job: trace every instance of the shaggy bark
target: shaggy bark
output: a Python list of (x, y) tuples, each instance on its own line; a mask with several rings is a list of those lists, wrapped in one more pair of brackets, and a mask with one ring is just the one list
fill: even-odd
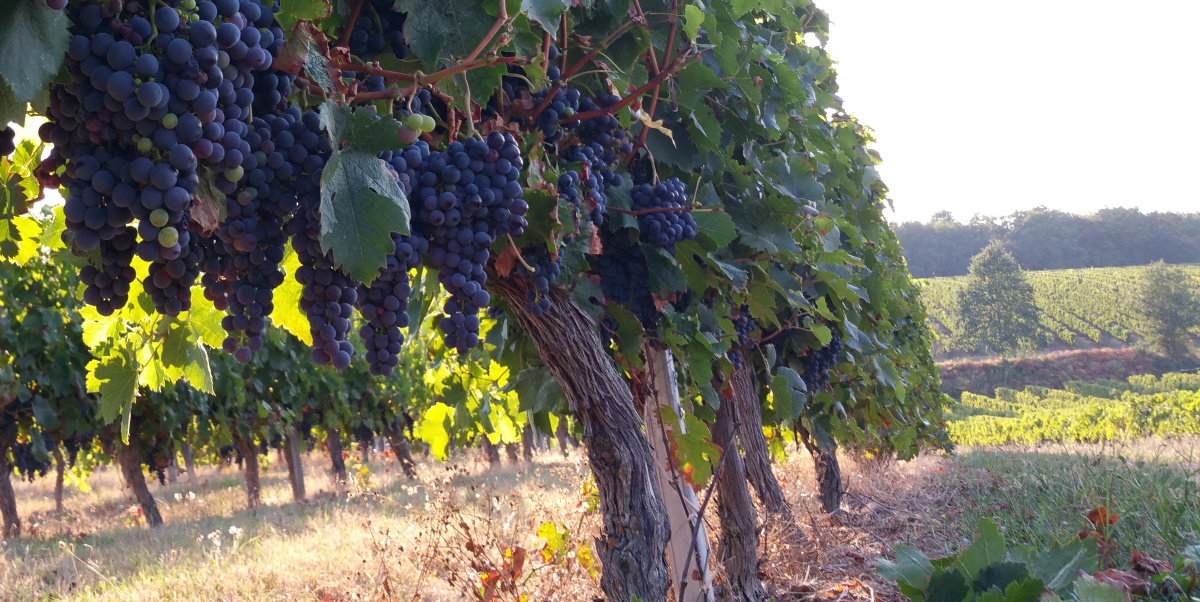
[(758, 576), (758, 553), (759, 541), (755, 506), (748, 490), (745, 467), (734, 434), (739, 417), (733, 399), (724, 399), (718, 408), (711, 432), (713, 443), (722, 449), (722, 461), (717, 486), (718, 515), (720, 520), (720, 531), (718, 557), (724, 569), (726, 593), (724, 599), (736, 602), (758, 602), (766, 598), (766, 592)]
[(520, 461), (517, 443), (506, 443), (504, 447), (507, 459), (510, 465), (517, 465)]
[(17, 510), (15, 495), (11, 482), (12, 467), (8, 459), (10, 450), (16, 442), (17, 430), (15, 422), (0, 428), (0, 516), (3, 520), (3, 538), (14, 538), (20, 535), (21, 524)]
[(485, 435), (481, 437), (481, 446), (485, 456), (491, 468), (500, 468), (501, 460), (498, 446), (492, 443), (488, 437)]
[(328, 429), (326, 436), (326, 444), (331, 460), (331, 471), (335, 481), (339, 484), (344, 484), (348, 482), (348, 475), (343, 456), (343, 447), (341, 442), (340, 431), (337, 429)]
[(192, 448), (188, 442), (183, 442), (181, 448), (181, 453), (184, 459), (185, 466), (187, 473), (189, 482), (194, 482), (195, 478), (195, 474), (194, 457)]
[(306, 497), (301, 450), (298, 436), (293, 430), (285, 440), (285, 444), (282, 449), (284, 453), (284, 459), (286, 463), (294, 501), (303, 501)]
[(840, 468), (835, 450), (822, 450), (804, 427), (797, 424), (796, 432), (813, 459), (816, 479), (818, 484), (818, 491), (823, 510), (827, 513), (832, 514), (840, 510), (842, 495), (844, 491)]
[(119, 456), (119, 461), (122, 473), (127, 484), (133, 492), (141, 508), (147, 524), (151, 527), (158, 527), (164, 524), (153, 496), (148, 488), (142, 468), (142, 454), (139, 441), (135, 438), (131, 438), (129, 445), (120, 445)]
[(602, 533), (593, 546), (603, 565), (601, 587), (610, 600), (626, 601), (635, 596), (646, 602), (663, 602), (670, 583), (664, 554), (669, 533), (665, 509), (650, 468), (651, 453), (629, 388), (600, 343), (597, 326), (562, 288), (550, 287), (551, 308), (538, 317), (526, 310), (525, 294), (528, 284), (518, 278), (489, 278), (488, 287), (504, 299), (536, 346), (543, 364), (554, 374), (568, 401), (572, 413), (581, 424), (589, 462), (597, 483), (603, 520)]
[(258, 458), (257, 450), (251, 441), (236, 436), (235, 441), (244, 458), (243, 468), (248, 504), (249, 509), (256, 509), (261, 504), (261, 489)]
[(523, 460), (527, 463), (532, 463), (533, 459), (533, 452), (534, 446), (532, 426), (526, 425), (523, 430), (522, 439), (522, 454)]
[(63, 502), (63, 492), (66, 463), (62, 453), (61, 447), (55, 446), (53, 450), (53, 455), (55, 462), (56, 475), (54, 496), (57, 513), (62, 513), (64, 509)]
[(408, 440), (400, 429), (387, 428), (385, 432), (395, 456), (401, 467), (406, 477), (411, 479), (416, 477), (415, 466), (415, 461), (412, 456)]
[(566, 458), (569, 454), (568, 446), (569, 446), (567, 426), (567, 422), (566, 417), (560, 417), (558, 424), (555, 430), (555, 436), (562, 454)]
[(793, 512), (774, 473), (766, 440), (763, 433), (759, 389), (749, 362), (746, 357), (728, 381), (738, 419), (738, 435), (744, 452), (746, 474), (755, 491), (760, 502), (766, 510), (790, 524), (795, 524)]

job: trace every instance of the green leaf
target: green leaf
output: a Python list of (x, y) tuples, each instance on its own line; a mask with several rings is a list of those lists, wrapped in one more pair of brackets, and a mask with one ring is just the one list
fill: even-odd
[(685, 7), (685, 19), (684, 30), (688, 35), (689, 39), (693, 39), (697, 38), (700, 26), (704, 21), (706, 16), (704, 12), (700, 7), (693, 4), (690, 4)]
[[(123, 413), (127, 414), (133, 403), (136, 393), (139, 376), (139, 368), (132, 349), (127, 345), (119, 345), (102, 358), (92, 360), (88, 365), (87, 392), (98, 393), (100, 401), (99, 412), (101, 419), (110, 423)], [(127, 440), (128, 432), (128, 423), (123, 426), (123, 435)]]
[(895, 547), (896, 563), (882, 558), (877, 561), (876, 570), (881, 576), (899, 583), (906, 583), (914, 587), (923, 589), (928, 581), (934, 570), (928, 558), (919, 551), (910, 546), (900, 544)]
[(1044, 582), (1040, 579), (1034, 578), (1011, 582), (1005, 589), (1004, 594), (1004, 598), (1006, 602), (1036, 602), (1041, 599), (1046, 589)]
[(1057, 543), (1035, 557), (1028, 551), (1030, 558), (1029, 563), (1033, 575), (1043, 580), (1047, 588), (1054, 591), (1062, 591), (1069, 587), (1081, 572), (1090, 573), (1100, 569), (1096, 540), (1092, 538), (1081, 540), (1075, 539), (1064, 545)]
[(437, 65), (439, 59), (465, 58), (485, 36), (490, 29), (495, 19), (482, 10), (476, 0), (443, 0), (432, 2), (425, 0), (397, 0), (394, 9), (408, 14), (403, 28), (412, 53), (430, 66)]
[(649, 273), (649, 283), (651, 292), (663, 296), (673, 292), (686, 290), (688, 286), (686, 278), (678, 263), (662, 247), (655, 245), (643, 245), (642, 249), (644, 253)]
[(409, 234), (410, 212), (408, 202), (392, 173), (385, 168), (385, 164), (373, 154), (335, 150), (325, 167), (322, 177), (321, 204), (321, 246), (324, 253), (332, 252), (333, 261), (355, 280), (368, 283), (374, 280), (380, 268), (386, 265), (386, 257), (395, 251), (391, 233)]
[(534, 367), (521, 370), (514, 379), (510, 381), (505, 390), (517, 392), (520, 411), (542, 412), (547, 411), (553, 412), (557, 410), (565, 400), (565, 396), (562, 391), (560, 385), (551, 372), (546, 367)]
[(693, 212), (692, 216), (697, 226), (697, 232), (706, 235), (719, 247), (725, 247), (732, 243), (737, 237), (737, 230), (732, 218), (729, 214), (721, 212)]
[(970, 591), (966, 578), (957, 570), (948, 571), (939, 568), (932, 573), (928, 586), (925, 590), (925, 599), (929, 602), (962, 602)]
[(1074, 589), (1074, 597), (1079, 602), (1129, 602), (1129, 596), (1125, 593), (1089, 575), (1084, 574), (1076, 581)]
[(443, 462), (448, 456), (447, 451), (450, 440), (450, 430), (453, 425), (454, 407), (439, 402), (430, 407), (422, 416), (420, 423), (415, 430), (415, 436), (430, 446), (430, 450), (436, 459)]
[(280, 10), (275, 14), (275, 18), (285, 32), (290, 32), (296, 20), (316, 21), (330, 16), (332, 4), (324, 0), (280, 0)]
[(0, 21), (0, 76), (10, 87), (16, 100), (23, 102), (31, 101), (39, 91), (47, 87), (62, 65), (70, 38), (67, 11), (50, 9), (44, 0), (6, 0), (0, 3), (0, 14), (5, 15)]
[(521, 0), (521, 10), (525, 12), (531, 20), (537, 23), (555, 40), (559, 27), (559, 20), (570, 4), (565, 0)]
[(1005, 556), (1005, 547), (1003, 538), (996, 524), (988, 519), (982, 519), (979, 525), (979, 533), (972, 543), (957, 559), (953, 564), (954, 568), (959, 569), (972, 580), (984, 569), (992, 564), (1002, 562)]
[(271, 317), (273, 323), (283, 328), (306, 344), (311, 346), (312, 340), (309, 322), (306, 313), (301, 310), (299, 305), (302, 294), (303, 287), (295, 278), (296, 271), (300, 265), (297, 254), (291, 245), (286, 245), (284, 257), (281, 266), (286, 275), (284, 281), (275, 291), (275, 307)]

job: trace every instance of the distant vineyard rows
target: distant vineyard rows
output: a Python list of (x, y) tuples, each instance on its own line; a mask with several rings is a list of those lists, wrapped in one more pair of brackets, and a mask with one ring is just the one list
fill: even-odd
[[(1132, 297), (1137, 279), (1144, 267), (1095, 268), (1039, 271), (1026, 272), (1026, 277), (1034, 289), (1036, 302), (1041, 312), (1040, 318), (1042, 347), (1058, 349), (1064, 348), (1125, 347), (1137, 342), (1145, 334), (1144, 317), (1127, 301)], [(920, 279), (919, 283), (932, 325), (938, 334), (934, 352), (941, 354), (955, 354), (970, 351), (957, 344), (953, 333), (956, 320), (956, 296), (966, 282), (966, 277)], [(1185, 271), (1200, 287), (1200, 266), (1180, 266)]]
[(1022, 391), (1000, 388), (990, 397), (965, 392), (948, 417), (948, 430), (955, 444), (976, 446), (1052, 442), (1096, 442), (1139, 439), (1150, 436), (1169, 437), (1200, 435), (1200, 422), (1195, 419), (1200, 413), (1200, 375), (1189, 373), (1171, 373), (1161, 376), (1132, 376), (1126, 381), (1067, 382), (1063, 390), (1031, 386)]

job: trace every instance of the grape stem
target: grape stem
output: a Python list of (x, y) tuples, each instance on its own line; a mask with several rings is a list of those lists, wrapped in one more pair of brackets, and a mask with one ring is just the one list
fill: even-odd
[(412, 86), (400, 88), (391, 88), (380, 91), (360, 93), (354, 96), (353, 102), (363, 102), (400, 97), (410, 93), (416, 89), (424, 88), (453, 75), (481, 67), (502, 64), (523, 64), (524, 59), (520, 57), (486, 57), (468, 62), (460, 63), (446, 68), (428, 75), (402, 73), (364, 66), (338, 63), (338, 67), (348, 71), (364, 72), (397, 80), (413, 82)]
[[(671, 15), (671, 25), (664, 59), (665, 63), (671, 63), (678, 25), (678, 2), (672, 2)], [(639, 149), (643, 147), (650, 128), (644, 125), (633, 147), (626, 157), (626, 162), (632, 162)], [(647, 116), (651, 121), (656, 111), (659, 98), (660, 86), (656, 85), (652, 94), (648, 110)], [(648, 55), (650, 60), (653, 73), (658, 74), (659, 66), (653, 46), (648, 49)], [(633, 0), (635, 6), (640, 12), (641, 8), (637, 0)]]
[(684, 53), (675, 59), (669, 66), (653, 76), (648, 82), (613, 105), (608, 107), (578, 113), (560, 120), (565, 123), (584, 120), (596, 117), (614, 114), (631, 104), (647, 92), (655, 88), (668, 78), (690, 57), (690, 53)]
[(546, 97), (536, 108), (530, 118), (535, 120), (551, 103), (558, 91), (562, 88), (563, 82), (573, 76), (604, 49), (635, 25), (635, 21), (627, 21), (593, 48), (583, 57), (569, 68), (562, 72), (560, 81), (550, 89)]
[(498, 2), (497, 18), (489, 30), (473, 50), (464, 60), (464, 62), (470, 62), (476, 59), (491, 42), (503, 25), (507, 22), (509, 18), (505, 1)]
[(525, 268), (531, 272), (535, 272), (535, 269), (526, 262), (523, 257), (516, 245), (510, 233), (507, 237), (515, 253), (518, 260)]
[(361, 13), (362, 8), (366, 0), (356, 0), (351, 9), (346, 28), (343, 30), (341, 39), (338, 42), (336, 46), (347, 47), (351, 36), (354, 31), (357, 22)]
[(677, 211), (680, 212), (690, 212), (699, 213), (712, 212), (725, 213), (724, 209), (714, 208), (673, 207), (661, 207), (638, 210), (630, 210), (608, 206), (604, 210), (611, 211), (634, 216), (638, 216), (656, 213)]

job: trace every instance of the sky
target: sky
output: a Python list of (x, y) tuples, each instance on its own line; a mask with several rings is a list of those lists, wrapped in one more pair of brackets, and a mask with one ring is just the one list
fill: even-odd
[(875, 130), (883, 160), (879, 171), (889, 187), (895, 210), (886, 212), (889, 221), (927, 220), (936, 211), (949, 210), (962, 222), (975, 214), (1000, 215), (1040, 206), (1082, 214), (1115, 206), (1138, 207), (1145, 211), (1200, 211), (1200, 33), (1200, 1), (1024, 0), (996, 3), (963, 0), (817, 0), (833, 21), (828, 49), (837, 64), (840, 93), (848, 110)]

